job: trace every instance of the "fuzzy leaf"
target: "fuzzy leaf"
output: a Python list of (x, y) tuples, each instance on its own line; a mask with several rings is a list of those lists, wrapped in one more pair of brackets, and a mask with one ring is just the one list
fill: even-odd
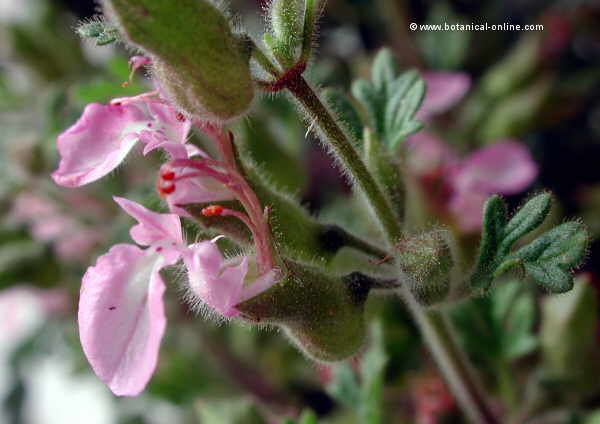
[(77, 34), (84, 38), (94, 38), (97, 46), (102, 46), (121, 40), (117, 29), (101, 20), (93, 20), (88, 22), (84, 22), (79, 25), (76, 30)]
[(475, 288), (488, 289), (493, 280), (492, 273), (496, 265), (496, 255), (497, 249), (501, 241), (504, 228), (506, 221), (506, 207), (502, 199), (498, 196), (492, 196), (486, 202), (484, 206), (482, 232), (480, 247), (480, 251), (475, 270), (471, 279), (471, 285)]
[(386, 88), (395, 81), (398, 72), (393, 55), (389, 49), (382, 49), (376, 57), (373, 63), (372, 72), (373, 83), (376, 90), (380, 91), (388, 89)]
[(551, 195), (548, 193), (542, 193), (529, 201), (518, 211), (508, 223), (504, 229), (503, 234), (503, 238), (499, 248), (502, 253), (507, 254), (513, 244), (522, 237), (534, 229), (541, 225), (543, 221), (550, 211), (551, 205)]
[(526, 273), (552, 292), (563, 292), (571, 290), (573, 286), (573, 280), (570, 270), (578, 265), (584, 258), (587, 248), (589, 238), (585, 227), (579, 222), (567, 222), (543, 234), (532, 242), (513, 253), (507, 261), (517, 260), (524, 268)]
[(358, 80), (352, 85), (352, 92), (355, 98), (362, 104), (368, 119), (368, 125), (373, 131), (379, 140), (386, 145), (387, 149), (394, 152), (397, 146), (408, 136), (422, 129), (422, 123), (413, 119), (423, 99), (425, 91), (425, 84), (414, 69), (398, 75), (392, 54), (388, 49), (384, 49), (379, 52), (374, 61), (372, 71), (372, 83), (364, 79)]
[(370, 82), (364, 79), (359, 79), (354, 82), (352, 86), (352, 94), (362, 105), (365, 111), (367, 120), (367, 126), (371, 128), (377, 135), (381, 135), (384, 132), (383, 119), (379, 119), (382, 114), (384, 103), (382, 97)]
[(509, 253), (512, 246), (522, 237), (541, 225), (551, 208), (551, 196), (547, 193), (542, 193), (531, 199), (507, 222), (505, 205), (499, 196), (492, 196), (486, 203), (484, 207), (483, 229), (479, 255), (476, 266), (471, 278), (471, 287), (487, 290), (494, 279), (513, 267), (521, 267), (527, 275), (552, 292), (563, 292), (571, 289), (573, 283), (570, 271), (580, 263), (585, 255), (589, 238), (583, 225), (578, 222), (568, 222), (549, 231), (515, 252)]

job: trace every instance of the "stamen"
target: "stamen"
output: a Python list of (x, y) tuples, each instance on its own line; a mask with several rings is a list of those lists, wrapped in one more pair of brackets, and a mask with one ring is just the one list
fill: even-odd
[(201, 212), (203, 216), (208, 217), (220, 216), (223, 214), (224, 210), (223, 206), (217, 205), (210, 205), (210, 206), (203, 208)]
[(164, 197), (174, 192), (176, 188), (175, 184), (174, 183), (170, 181), (165, 181), (160, 176), (157, 180), (156, 185), (157, 192), (159, 193), (160, 197)]
[(171, 170), (162, 170), (160, 174), (160, 178), (161, 178), (168, 181), (173, 180), (175, 177), (175, 172)]
[(124, 88), (128, 86), (131, 82), (134, 74), (139, 68), (148, 64), (152, 61), (150, 58), (142, 56), (134, 56), (129, 59), (128, 65), (130, 69), (130, 73), (127, 81), (126, 81), (121, 84)]

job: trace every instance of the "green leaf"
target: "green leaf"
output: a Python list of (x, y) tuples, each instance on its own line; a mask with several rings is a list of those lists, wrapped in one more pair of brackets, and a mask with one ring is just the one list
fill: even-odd
[(536, 317), (536, 306), (533, 292), (519, 281), (513, 280), (494, 288), (487, 297), (475, 298), (457, 305), (452, 310), (451, 315), (466, 349), (479, 360), (486, 361), (492, 367), (499, 363), (516, 359), (530, 352), (537, 347), (538, 341), (533, 330)]
[(513, 244), (522, 237), (536, 228), (540, 226), (550, 211), (552, 199), (550, 193), (543, 193), (529, 200), (513, 217), (508, 223), (504, 229), (503, 234), (503, 239), (500, 245), (500, 250), (502, 254), (507, 254)]
[(90, 21), (81, 23), (76, 30), (77, 34), (83, 38), (94, 38), (97, 46), (102, 46), (121, 40), (119, 34), (116, 28), (99, 19), (95, 19)]
[(543, 234), (532, 242), (513, 253), (508, 257), (507, 262), (518, 261), (524, 268), (526, 273), (554, 293), (560, 293), (571, 290), (573, 286), (573, 280), (570, 270), (575, 267), (582, 261), (586, 254), (589, 238), (585, 226), (579, 222), (567, 222)]
[(345, 406), (351, 409), (355, 409), (360, 403), (360, 397), (361, 395), (359, 383), (351, 367), (345, 363), (343, 364), (338, 364), (332, 367), (332, 379), (327, 387), (327, 391), (332, 397)]
[(501, 343), (503, 355), (506, 359), (515, 359), (529, 353), (537, 347), (537, 339), (533, 332), (536, 313), (535, 300), (530, 290), (526, 290), (526, 287), (519, 281), (510, 281), (496, 288), (492, 296), (492, 311)]
[[(544, 366), (547, 373), (553, 377), (562, 379), (585, 378), (591, 367), (595, 368), (597, 363), (594, 353), (598, 345), (596, 341), (598, 314), (598, 305), (597, 294), (586, 277), (578, 277), (575, 283), (574, 289), (568, 293), (544, 297), (541, 307), (540, 339)], [(592, 371), (591, 375), (597, 374)]]
[(367, 116), (366, 115), (367, 120), (366, 125), (372, 129), (378, 136), (384, 132), (383, 119), (380, 119), (383, 109), (385, 99), (382, 99), (380, 93), (378, 93), (370, 82), (364, 79), (358, 79), (352, 85), (352, 94), (362, 105)]
[(570, 271), (579, 265), (585, 255), (589, 238), (585, 228), (580, 222), (568, 222), (549, 231), (511, 254), (511, 249), (518, 240), (541, 225), (551, 209), (551, 194), (541, 193), (531, 199), (507, 222), (505, 205), (499, 196), (490, 197), (484, 207), (483, 228), (478, 259), (471, 280), (471, 287), (478, 289), (487, 290), (495, 279), (510, 269), (518, 266), (529, 276), (552, 292), (563, 292), (571, 289), (573, 283)]
[(496, 255), (497, 249), (501, 241), (504, 228), (506, 221), (506, 207), (503, 201), (500, 197), (495, 195), (489, 198), (484, 205), (482, 231), (480, 246), (480, 250), (475, 270), (471, 278), (471, 285), (475, 288), (488, 289), (493, 280), (492, 273), (496, 265)]
[(388, 49), (382, 49), (378, 54), (373, 62), (372, 71), (373, 84), (376, 90), (381, 91), (386, 90), (389, 85), (393, 84), (396, 78), (398, 72), (392, 52)]
[(407, 71), (398, 75), (392, 53), (387, 49), (382, 49), (375, 58), (372, 70), (372, 83), (363, 79), (355, 81), (352, 87), (352, 95), (362, 104), (367, 120), (367, 125), (375, 134), (377, 139), (381, 141), (391, 152), (395, 152), (398, 145), (408, 136), (422, 129), (422, 123), (413, 119), (423, 99), (425, 92), (425, 85), (423, 81), (415, 70)]
[(318, 423), (317, 418), (315, 414), (312, 410), (307, 409), (305, 410), (304, 410), (298, 421), (298, 424), (316, 424)]

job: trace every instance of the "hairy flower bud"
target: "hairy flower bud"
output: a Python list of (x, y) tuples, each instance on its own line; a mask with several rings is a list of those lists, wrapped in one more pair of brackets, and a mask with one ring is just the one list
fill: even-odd
[(301, 5), (299, 0), (272, 0), (269, 10), (269, 18), (274, 44), (274, 52), (278, 59), (284, 61), (288, 65), (293, 65), (295, 49), (301, 44), (302, 38), (302, 22)]
[(400, 251), (399, 261), (404, 271), (411, 277), (412, 283), (410, 290), (415, 297), (422, 305), (431, 306), (443, 300), (447, 297), (450, 287), (450, 273), (453, 261), (449, 247), (441, 232), (434, 231), (406, 239), (397, 246)]
[(306, 266), (288, 262), (289, 277), (257, 296), (237, 306), (240, 316), (250, 321), (277, 325), (284, 329), (294, 342), (309, 356), (319, 361), (336, 361), (344, 359), (356, 353), (363, 343), (365, 335), (365, 325), (363, 311), (370, 285), (366, 278), (354, 273), (342, 278), (328, 276), (317, 270)]
[(138, 47), (153, 60), (155, 78), (166, 96), (184, 111), (192, 116), (217, 121), (230, 120), (245, 113), (251, 104), (254, 94), (254, 89), (249, 66), (249, 57), (244, 52), (238, 37), (232, 32), (228, 20), (213, 4), (206, 0), (182, 0), (175, 2), (168, 0), (104, 0), (105, 12), (118, 26), (126, 40)]

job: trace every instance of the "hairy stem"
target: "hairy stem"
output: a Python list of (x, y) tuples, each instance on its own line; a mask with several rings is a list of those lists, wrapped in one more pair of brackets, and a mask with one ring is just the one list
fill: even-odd
[(332, 117), (329, 111), (303, 77), (300, 75), (286, 82), (286, 87), (294, 96), (321, 133), (323, 142), (331, 151), (352, 179), (352, 183), (369, 199), (369, 204), (390, 246), (394, 245), (400, 237), (401, 231), (397, 218), (392, 211), (390, 203), (378, 186), (375, 180), (339, 125)]
[[(426, 310), (417, 302), (407, 286), (403, 286), (400, 291), (413, 317), (419, 326), (428, 347), (463, 411), (472, 422), (478, 424), (497, 424), (497, 420), (487, 404), (486, 397), (473, 374), (471, 366), (456, 342), (448, 322), (442, 311)], [(300, 75), (292, 80), (286, 81), (285, 86), (295, 97), (312, 121), (318, 126), (323, 143), (328, 147), (343, 166), (353, 182), (366, 197), (390, 247), (394, 245), (402, 236), (401, 228), (388, 200), (378, 187), (373, 177), (347, 137), (329, 111), (303, 77)]]

